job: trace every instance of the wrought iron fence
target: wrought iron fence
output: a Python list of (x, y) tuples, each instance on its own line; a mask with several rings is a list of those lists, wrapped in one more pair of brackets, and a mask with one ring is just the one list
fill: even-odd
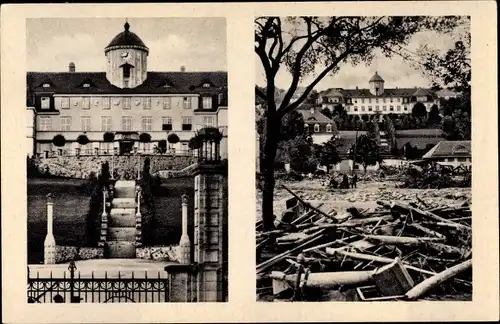
[(112, 150), (102, 149), (96, 149), (80, 150), (76, 149), (72, 150), (66, 149), (60, 149), (56, 150), (50, 151), (45, 151), (41, 153), (36, 153), (35, 155), (40, 158), (52, 158), (62, 156), (111, 156), (113, 155), (118, 156), (122, 155), (133, 156), (139, 155), (144, 156), (196, 156), (197, 152), (194, 150), (170, 150), (165, 153), (156, 153), (153, 149), (145, 150), (140, 150), (136, 153), (134, 152), (123, 154), (121, 154)]
[(28, 278), (27, 293), (28, 303), (138, 303), (169, 302), (169, 283), (168, 279), (162, 277), (162, 273), (158, 272), (157, 277), (148, 277), (146, 270), (144, 277), (136, 278), (133, 271), (130, 278), (122, 278), (118, 271), (118, 278), (108, 278), (107, 271), (103, 278), (95, 278), (93, 271), (90, 278), (81, 278), (79, 273), (76, 277), (76, 265), (71, 261), (69, 268), (69, 278), (64, 271), (63, 277), (56, 278), (52, 276), (52, 271), (48, 278), (40, 278), (38, 271), (36, 277), (31, 278), (28, 266)]

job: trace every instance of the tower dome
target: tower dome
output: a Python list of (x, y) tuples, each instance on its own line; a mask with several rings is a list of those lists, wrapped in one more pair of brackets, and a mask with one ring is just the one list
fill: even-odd
[(124, 31), (115, 36), (105, 49), (105, 53), (111, 50), (118, 48), (138, 48), (148, 52), (149, 50), (139, 36), (129, 30), (130, 29), (130, 25), (127, 21), (124, 25)]
[(383, 78), (377, 73), (379, 72), (375, 72), (375, 73), (370, 80), (370, 82), (385, 82)]
[(144, 43), (139, 36), (130, 31), (130, 25), (127, 20), (124, 25), (124, 31), (114, 37), (105, 49), (105, 55), (107, 59), (107, 66), (106, 77), (110, 83), (120, 88), (134, 88), (142, 84), (147, 79), (147, 58), (149, 51), (148, 47)]

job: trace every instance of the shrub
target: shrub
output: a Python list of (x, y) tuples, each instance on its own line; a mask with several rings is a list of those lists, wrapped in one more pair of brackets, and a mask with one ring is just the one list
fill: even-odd
[(151, 135), (147, 133), (141, 133), (139, 137), (139, 141), (143, 143), (149, 143), (151, 140)]
[(167, 145), (167, 141), (165, 140), (160, 140), (158, 143), (157, 148), (158, 152), (162, 154), (166, 152)]
[(170, 144), (175, 144), (179, 142), (180, 140), (178, 136), (174, 133), (172, 133), (168, 135), (167, 139)]
[(113, 142), (115, 136), (114, 133), (108, 132), (107, 132), (103, 134), (103, 138), (104, 142)]

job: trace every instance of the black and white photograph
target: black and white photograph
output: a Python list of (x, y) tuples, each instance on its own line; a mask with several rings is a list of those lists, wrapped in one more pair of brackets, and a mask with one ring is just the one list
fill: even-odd
[(258, 17), (254, 19), (256, 73), (255, 100), (257, 150), (256, 155), (257, 212), (256, 217), (256, 287), (257, 301), (424, 301), (472, 301), (472, 232), (471, 33), (469, 16), (436, 16), (392, 16)]
[(178, 302), (226, 302), (228, 298), (228, 244), (227, 240), (228, 196), (228, 119), (228, 91), (226, 59), (226, 18), (71, 18), (30, 18), (26, 20), (26, 94), (27, 132), (25, 145), (27, 158), (27, 230), (28, 272), (26, 297), (28, 303), (155, 303)]

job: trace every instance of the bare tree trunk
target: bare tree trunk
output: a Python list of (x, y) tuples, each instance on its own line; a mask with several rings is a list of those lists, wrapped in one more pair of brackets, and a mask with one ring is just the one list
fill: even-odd
[(274, 210), (273, 206), (275, 182), (274, 174), (275, 168), (275, 161), (277, 150), (278, 133), (281, 121), (276, 117), (274, 112), (268, 111), (265, 128), (265, 133), (266, 133), (264, 146), (263, 177), (264, 183), (263, 187), (262, 216), (264, 230), (274, 230)]

